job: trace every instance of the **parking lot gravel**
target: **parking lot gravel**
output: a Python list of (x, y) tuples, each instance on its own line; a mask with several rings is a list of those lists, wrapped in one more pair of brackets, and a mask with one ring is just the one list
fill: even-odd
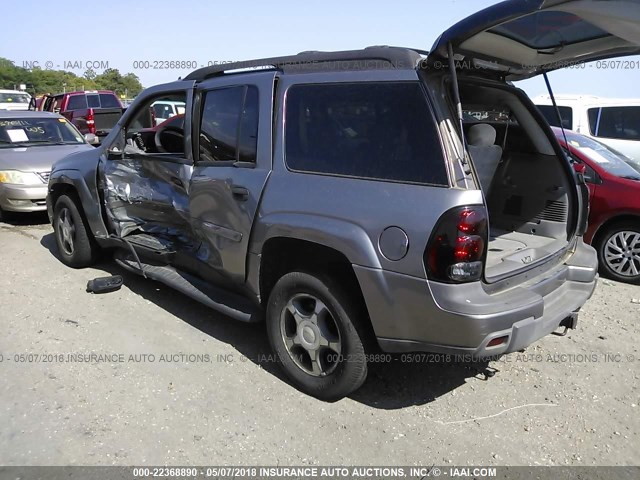
[[(640, 388), (640, 287), (601, 279), (594, 295), (580, 314), (578, 328), (564, 337), (549, 335), (526, 350), (486, 364), (455, 363), (436, 355), (395, 356), (372, 366), (366, 385), (348, 399), (328, 404), (300, 393), (286, 382), (271, 354), (263, 324), (241, 325), (162, 285), (128, 273), (107, 261), (92, 269), (72, 270), (57, 260), (53, 233), (44, 216), (34, 215), (13, 223), (0, 223), (0, 321), (3, 331), (0, 342), (0, 464), (5, 465), (606, 465), (640, 465)], [(122, 273), (126, 285), (117, 292), (100, 295), (85, 293), (88, 279)]]

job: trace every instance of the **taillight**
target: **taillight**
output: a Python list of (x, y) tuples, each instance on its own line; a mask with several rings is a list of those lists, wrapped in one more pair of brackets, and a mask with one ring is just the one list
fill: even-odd
[(86, 118), (86, 122), (89, 132), (90, 133), (95, 134), (96, 132), (95, 120), (94, 116), (94, 112), (92, 108), (89, 108), (87, 114)]
[(482, 276), (486, 254), (486, 246), (488, 239), (488, 231), (486, 211), (484, 206), (468, 206), (464, 207), (457, 207), (445, 213), (438, 222), (431, 236), (425, 252), (424, 261), (429, 279), (449, 283), (461, 283), (479, 280)]

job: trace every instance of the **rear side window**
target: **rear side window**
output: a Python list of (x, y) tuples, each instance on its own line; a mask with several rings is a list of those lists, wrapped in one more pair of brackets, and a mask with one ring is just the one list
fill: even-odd
[(599, 109), (590, 109), (589, 114), (590, 122), (592, 118), (595, 123), (592, 133), (598, 137), (627, 140), (640, 140), (640, 106), (632, 106), (626, 107), (603, 107)]
[(84, 109), (88, 108), (87, 103), (87, 99), (85, 95), (70, 95), (68, 99), (68, 103), (66, 109), (69, 110), (73, 110)]
[[(553, 126), (559, 127), (561, 126), (558, 120), (558, 116), (556, 111), (553, 105), (537, 105), (538, 110), (540, 111), (550, 125)], [(573, 130), (573, 108), (564, 106), (559, 106), (558, 108), (562, 122), (562, 127), (566, 129)]]
[(258, 89), (253, 86), (240, 86), (208, 91), (205, 94), (203, 105), (199, 139), (200, 147), (200, 161), (211, 162), (223, 162), (232, 161), (255, 162), (257, 154), (258, 108)]
[(381, 82), (371, 83), (307, 85), (293, 86), (287, 91), (286, 112), (286, 160), (288, 167), (294, 170), (364, 178), (439, 185), (448, 185), (441, 145), (423, 92), (418, 82)]

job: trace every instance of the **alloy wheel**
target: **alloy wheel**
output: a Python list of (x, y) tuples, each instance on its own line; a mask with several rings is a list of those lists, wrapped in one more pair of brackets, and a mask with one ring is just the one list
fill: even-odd
[(61, 246), (65, 254), (69, 255), (73, 255), (74, 251), (75, 227), (69, 208), (65, 208), (61, 209), (59, 215), (57, 224), (58, 236)]
[(640, 232), (630, 231), (619, 231), (610, 237), (607, 241), (604, 248), (604, 259), (610, 269), (619, 275), (626, 277), (637, 277), (640, 273)]
[(336, 320), (325, 304), (315, 296), (308, 294), (296, 294), (287, 302), (280, 315), (280, 330), (287, 352), (295, 364), (305, 372), (312, 376), (321, 377), (331, 374), (341, 360), (342, 344), (340, 333)]

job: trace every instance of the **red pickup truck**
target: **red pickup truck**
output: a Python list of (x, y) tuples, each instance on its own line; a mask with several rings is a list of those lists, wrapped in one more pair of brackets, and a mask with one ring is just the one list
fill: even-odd
[(103, 138), (107, 136), (110, 131), (115, 125), (123, 113), (123, 106), (114, 92), (106, 90), (98, 90), (94, 91), (82, 91), (70, 92), (54, 95), (46, 95), (41, 98), (37, 106), (37, 110), (49, 111), (61, 114), (77, 127), (80, 132), (86, 135), (91, 133), (95, 137), (88, 137), (95, 144), (100, 144)]

